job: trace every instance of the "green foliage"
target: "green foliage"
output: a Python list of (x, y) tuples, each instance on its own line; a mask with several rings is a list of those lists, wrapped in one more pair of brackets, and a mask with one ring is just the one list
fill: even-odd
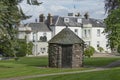
[(30, 55), (31, 53), (32, 55), (33, 44), (34, 43), (30, 42), (28, 43), (27, 44), (27, 50), (26, 54)]
[(105, 50), (101, 47), (98, 47), (99, 52), (101, 52)]
[(16, 54), (17, 57), (22, 57), (26, 56), (27, 53), (28, 55), (31, 54), (32, 54), (32, 50), (33, 46), (32, 42), (27, 43), (26, 40), (19, 40), (18, 42), (18, 46), (16, 48), (17, 53)]
[(115, 48), (116, 50), (120, 44), (120, 14), (119, 16), (120, 12), (120, 0), (105, 0), (105, 8), (107, 13), (108, 11), (108, 16), (105, 20), (106, 27), (105, 32), (105, 33), (109, 34), (107, 35), (108, 41), (108, 42), (112, 51), (114, 52)]
[[(21, 46), (25, 47), (26, 46), (25, 43), (23, 43), (19, 45), (19, 42), (16, 41), (18, 41), (16, 35), (17, 37), (17, 30), (14, 28), (19, 24), (21, 20), (29, 18), (31, 16), (26, 16), (23, 12), (19, 4), (19, 3), (23, 1), (24, 0), (0, 0), (0, 54), (1, 54), (6, 57), (10, 57), (12, 56), (16, 57), (16, 53), (18, 53), (18, 51), (16, 51), (16, 47)], [(38, 5), (43, 3), (40, 3), (36, 0), (27, 0), (27, 3), (31, 5)], [(26, 45), (28, 46), (28, 49), (25, 50), (28, 50), (27, 53), (31, 54), (30, 49), (32, 50), (31, 48), (31, 44)], [(19, 52), (21, 53), (25, 52), (26, 51), (22, 50), (22, 48), (19, 48)], [(22, 56), (24, 54), (20, 55)]]
[(120, 53), (120, 44), (117, 49), (117, 52)]
[(118, 47), (119, 44), (120, 46), (120, 14), (119, 16), (120, 12), (120, 9), (118, 9), (111, 11), (111, 12), (105, 20), (106, 28), (105, 26), (105, 31), (103, 31), (109, 35), (107, 35), (108, 41), (108, 42), (112, 51), (113, 51), (113, 49)]
[(105, 0), (105, 8), (106, 12), (110, 13), (110, 11), (116, 9), (120, 8), (120, 0)]
[(95, 51), (94, 47), (90, 46), (89, 46), (85, 49), (84, 54), (84, 55), (89, 57), (89, 58), (93, 55)]

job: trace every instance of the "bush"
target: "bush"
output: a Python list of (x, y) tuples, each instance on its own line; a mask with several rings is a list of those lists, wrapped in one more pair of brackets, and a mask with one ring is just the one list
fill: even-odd
[(90, 58), (95, 52), (95, 51), (94, 47), (90, 46), (88, 47), (84, 50), (84, 55)]
[(22, 40), (24, 41), (19, 41), (19, 45), (16, 49), (17, 51), (16, 56), (19, 57), (23, 57), (27, 55), (25, 54), (32, 54), (33, 43), (32, 42), (26, 43), (26, 41)]
[(27, 45), (26, 41), (19, 41), (19, 44), (17, 48), (16, 49), (17, 51), (16, 56), (18, 57), (22, 57), (26, 56)]
[(98, 47), (99, 52), (101, 52), (105, 50), (101, 47)]

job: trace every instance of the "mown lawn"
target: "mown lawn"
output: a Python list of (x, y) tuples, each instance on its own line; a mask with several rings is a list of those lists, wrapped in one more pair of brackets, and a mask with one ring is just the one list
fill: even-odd
[(64, 75), (54, 76), (50, 76), (38, 78), (24, 79), (27, 80), (120, 80), (120, 68), (114, 68), (114, 69), (102, 71), (92, 72), (81, 73), (77, 74), (79, 73), (75, 74), (70, 74)]
[(115, 58), (111, 57), (96, 57), (98, 58), (92, 57), (94, 58), (84, 58), (84, 65), (90, 67), (102, 67), (107, 65), (111, 63), (112, 62), (119, 60), (120, 60), (120, 56), (119, 58), (115, 57), (117, 58), (113, 57)]
[[(46, 57), (25, 57), (21, 58), (17, 61), (13, 60), (15, 59), (0, 61), (0, 78), (8, 78), (13, 77), (24, 76), (40, 74), (44, 74), (53, 73), (62, 72), (77, 71), (89, 69), (92, 69), (90, 68), (74, 68), (76, 69), (72, 68), (74, 69), (69, 68), (65, 69), (49, 68), (47, 66), (48, 62), (48, 58)], [(119, 60), (120, 58), (92, 58), (88, 59), (90, 58), (85, 58), (84, 61), (84, 65), (87, 66), (93, 67), (104, 66), (112, 62)]]
[(17, 61), (13, 60), (15, 59), (10, 60), (0, 61), (0, 78), (8, 78), (12, 77), (25, 76), (31, 75), (42, 74), (54, 73), (61, 72), (77, 71), (89, 69), (87, 68), (78, 68), (72, 69), (70, 68), (66, 69), (62, 68), (64, 69), (53, 68), (49, 68), (47, 67), (48, 61), (47, 57), (25, 57), (21, 58)]

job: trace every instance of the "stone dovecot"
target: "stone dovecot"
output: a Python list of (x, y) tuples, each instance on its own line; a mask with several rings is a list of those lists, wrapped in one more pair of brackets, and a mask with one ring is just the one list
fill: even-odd
[(48, 49), (49, 57), (49, 67), (64, 68), (77, 68), (83, 66), (83, 53), (84, 45), (84, 41), (78, 37), (75, 33), (68, 28), (64, 28), (62, 31), (55, 36), (48, 42), (49, 44), (49, 51)]

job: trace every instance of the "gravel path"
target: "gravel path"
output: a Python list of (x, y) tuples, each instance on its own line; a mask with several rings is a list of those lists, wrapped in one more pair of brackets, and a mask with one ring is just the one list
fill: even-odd
[(68, 74), (74, 74), (78, 73), (91, 72), (97, 71), (108, 70), (107, 68), (98, 68), (94, 69), (81, 71), (67, 72), (58, 73), (44, 74), (36, 75), (28, 76), (16, 77), (12, 78), (0, 79), (3, 80), (22, 80), (30, 78), (42, 77), (49, 76), (61, 75)]
[(116, 67), (120, 67), (120, 60), (113, 62), (109, 64), (106, 66), (104, 67), (109, 68)]

